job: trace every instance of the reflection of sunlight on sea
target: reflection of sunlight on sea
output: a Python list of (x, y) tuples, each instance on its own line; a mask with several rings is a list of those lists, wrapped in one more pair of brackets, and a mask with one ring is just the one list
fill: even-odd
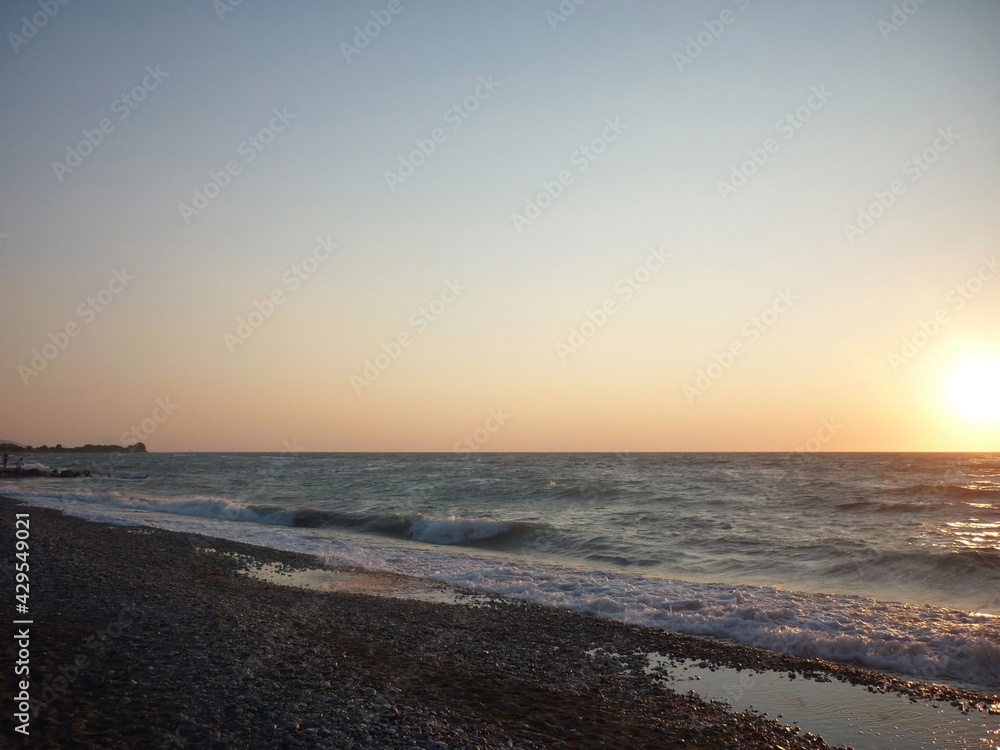
[(973, 520), (968, 522), (948, 522), (947, 526), (957, 543), (967, 548), (976, 549), (1000, 549), (1000, 523), (984, 523)]

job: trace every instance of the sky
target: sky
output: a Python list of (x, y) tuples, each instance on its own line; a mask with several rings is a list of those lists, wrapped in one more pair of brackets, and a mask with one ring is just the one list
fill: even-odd
[(154, 451), (1000, 451), (1000, 210), (1000, 5), (990, 0), (888, 0), (541, 1), (379, 0), (353, 3), (180, 0), (149, 3), (11, 0), (0, 7), (0, 264), (0, 438), (29, 444), (144, 443)]

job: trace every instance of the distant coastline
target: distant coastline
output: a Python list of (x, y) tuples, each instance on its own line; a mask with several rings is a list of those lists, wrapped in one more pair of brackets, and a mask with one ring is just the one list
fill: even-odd
[(60, 444), (53, 446), (44, 445), (35, 447), (28, 445), (22, 445), (8, 442), (0, 443), (0, 450), (9, 453), (129, 453), (147, 453), (146, 445), (141, 442), (128, 446), (112, 445), (98, 445), (88, 444), (78, 447), (64, 447)]

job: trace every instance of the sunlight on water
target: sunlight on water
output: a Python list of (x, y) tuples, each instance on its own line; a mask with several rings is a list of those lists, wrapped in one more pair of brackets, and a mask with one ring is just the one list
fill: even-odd
[(947, 526), (955, 536), (957, 543), (973, 549), (989, 549), (993, 550), (1000, 549), (1000, 523), (984, 523), (974, 520), (967, 522), (948, 522)]

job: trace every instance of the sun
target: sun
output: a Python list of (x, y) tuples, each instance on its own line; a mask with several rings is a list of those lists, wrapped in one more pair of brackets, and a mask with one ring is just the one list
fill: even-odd
[(984, 422), (1000, 422), (1000, 359), (979, 357), (965, 359), (953, 374), (948, 387), (949, 394), (953, 404), (963, 415), (974, 420)]

